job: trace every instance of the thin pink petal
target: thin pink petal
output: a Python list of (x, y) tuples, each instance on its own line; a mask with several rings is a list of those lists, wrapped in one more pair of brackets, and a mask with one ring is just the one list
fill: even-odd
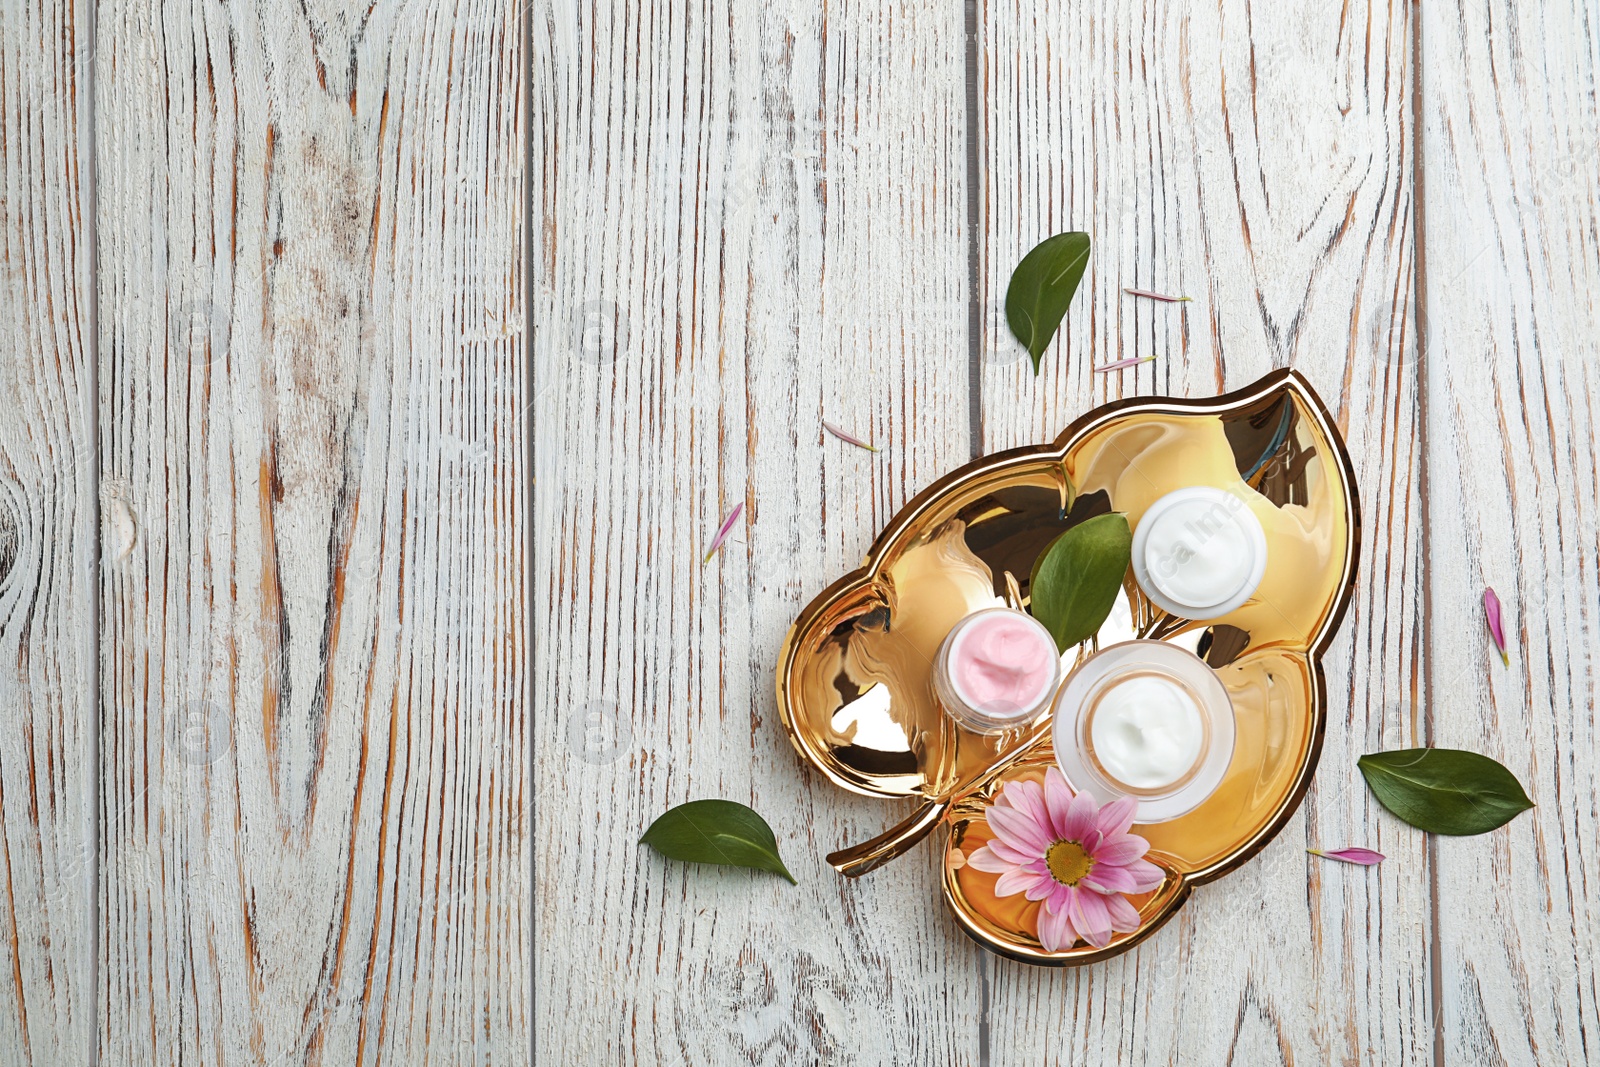
[(1073, 924), (1085, 940), (1095, 947), (1102, 947), (1108, 943), (1112, 932), (1110, 913), (1105, 902), (1106, 898), (1094, 893), (1079, 892), (1075, 894), (1068, 912)]
[(1372, 866), (1382, 862), (1385, 858), (1383, 854), (1367, 849), (1356, 847), (1328, 851), (1323, 851), (1312, 849), (1306, 850), (1311, 854), (1343, 862), (1365, 866)]
[(1184, 296), (1175, 296), (1144, 290), (1125, 287), (1124, 292), (1130, 295), (1170, 303), (1191, 301), (1192, 297)]
[(1030, 781), (1015, 781), (1007, 784), (1003, 790), (1013, 808), (1027, 816), (1042, 828), (1048, 826), (1048, 818), (1043, 790), (1038, 783)]
[(1029, 871), (1018, 869), (1013, 869), (1000, 876), (995, 885), (994, 892), (997, 897), (1004, 897), (1026, 892), (1040, 880), (1041, 876)]
[(1042, 947), (1047, 951), (1054, 952), (1070, 948), (1079, 938), (1068, 915), (1067, 909), (1063, 909), (1054, 913), (1042, 908), (1039, 914), (1039, 936)]
[(738, 519), (743, 509), (743, 501), (736, 504), (718, 530), (703, 560), (703, 564), (709, 562), (723, 544), (727, 537), (729, 532)]
[(1148, 861), (1141, 859), (1123, 867), (1135, 880), (1136, 885), (1135, 892), (1146, 892), (1159, 886), (1165, 881), (1166, 875), (1163, 869)]
[(1120, 797), (1100, 809), (1095, 825), (1107, 839), (1114, 838), (1127, 832), (1132, 825), (1138, 810), (1138, 803), (1133, 797)]
[(1038, 853), (1017, 849), (995, 836), (985, 845), (995, 856), (1015, 866), (1025, 865), (1039, 858)]
[(1102, 894), (1141, 892), (1140, 880), (1125, 867), (1096, 863), (1088, 875), (1079, 881), (1079, 885)]
[(841, 440), (874, 453), (879, 452), (876, 447), (824, 420), (823, 425), (828, 432)]
[(1050, 835), (1037, 822), (1018, 810), (996, 806), (990, 808), (987, 814), (987, 820), (990, 826), (1000, 838), (1013, 847), (1040, 856), (1053, 842)]
[(1096, 805), (1094, 799), (1085, 791), (1081, 791), (1072, 798), (1064, 823), (1058, 830), (1065, 840), (1081, 842), (1084, 838), (1095, 826)]
[(1502, 606), (1497, 595), (1492, 588), (1486, 587), (1483, 596), (1483, 602), (1487, 622), (1493, 639), (1504, 663), (1509, 667), (1509, 659), (1502, 618)]
[(1026, 898), (1031, 901), (1042, 901), (1051, 896), (1058, 883), (1046, 873), (1038, 876), (1038, 881), (1025, 891)]
[(967, 864), (975, 869), (989, 873), (1002, 874), (1015, 868), (1017, 864), (1008, 861), (993, 851), (991, 842), (971, 853), (967, 859)]
[(1093, 851), (1092, 856), (1097, 864), (1107, 864), (1115, 866), (1124, 866), (1144, 856), (1148, 851), (1150, 846), (1147, 840), (1139, 836), (1130, 834), (1123, 834), (1102, 843)]
[(1115, 894), (1104, 898), (1110, 917), (1111, 927), (1114, 932), (1131, 932), (1137, 930), (1141, 924), (1141, 918), (1137, 909), (1123, 895)]
[(1051, 894), (1045, 900), (1045, 908), (1052, 913), (1065, 912), (1069, 906), (1072, 896), (1077, 890), (1073, 887), (1057, 882), (1052, 878), (1052, 885)]
[(1066, 838), (1067, 816), (1073, 797), (1071, 789), (1068, 785), (1065, 778), (1056, 767), (1047, 768), (1043, 792), (1045, 803), (1052, 828), (1059, 837)]
[(1091, 370), (1095, 373), (1107, 373), (1155, 360), (1155, 356), (1130, 358), (1094, 367)]

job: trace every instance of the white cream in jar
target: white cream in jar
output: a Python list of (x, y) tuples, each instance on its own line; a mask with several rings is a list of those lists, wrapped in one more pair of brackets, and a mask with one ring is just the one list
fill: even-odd
[(1138, 822), (1163, 822), (1191, 811), (1213, 793), (1224, 778), (1233, 753), (1235, 731), (1231, 700), (1214, 671), (1190, 651), (1166, 642), (1138, 640), (1112, 646), (1085, 660), (1069, 677), (1054, 703), (1053, 742), (1059, 767), (1076, 789), (1086, 789), (1102, 804), (1122, 796), (1132, 796), (1139, 802)]
[(1142, 516), (1134, 533), (1131, 562), (1138, 584), (1147, 597), (1160, 608), (1178, 617), (1199, 620), (1218, 618), (1242, 606), (1253, 595), (1264, 577), (1268, 549), (1262, 525), (1242, 496), (1215, 487), (1190, 487), (1161, 496)]
[(1185, 686), (1161, 672), (1132, 673), (1101, 692), (1088, 717), (1089, 739), (1095, 758), (1111, 779), (1135, 790), (1159, 790), (1174, 787), (1194, 770), (1205, 750), (1207, 728), (1198, 702)]

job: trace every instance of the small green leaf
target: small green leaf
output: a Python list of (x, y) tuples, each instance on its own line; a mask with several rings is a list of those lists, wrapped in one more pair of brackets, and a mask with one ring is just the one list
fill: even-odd
[(751, 808), (733, 801), (710, 799), (688, 802), (671, 809), (655, 820), (639, 840), (664, 856), (683, 861), (748, 867), (773, 872), (797, 884), (779, 857), (774, 833), (766, 821)]
[(1454, 749), (1424, 748), (1367, 754), (1358, 759), (1358, 766), (1374, 795), (1385, 808), (1407, 823), (1428, 832), (1460, 836), (1482, 834), (1504, 825), (1519, 813), (1535, 806), (1513, 774), (1498, 762), (1480, 754)]
[(1006, 316), (1011, 332), (1028, 349), (1037, 376), (1042, 355), (1053, 339), (1082, 279), (1090, 253), (1090, 237), (1083, 232), (1068, 232), (1049, 237), (1031, 250), (1016, 267), (1009, 282), (1005, 304)]
[(1112, 610), (1130, 562), (1132, 536), (1125, 514), (1111, 513), (1087, 520), (1062, 533), (1037, 557), (1030, 579), (1030, 607), (1033, 615), (1049, 630), (1062, 652), (1094, 635)]

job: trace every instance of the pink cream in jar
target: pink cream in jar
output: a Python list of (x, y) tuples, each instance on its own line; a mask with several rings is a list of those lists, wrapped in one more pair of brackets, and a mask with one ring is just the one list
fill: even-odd
[(1060, 657), (1052, 637), (1040, 623), (1024, 612), (998, 606), (965, 616), (948, 634), (935, 660), (934, 687), (950, 716), (970, 730), (982, 733), (995, 733), (1028, 724), (1049, 706), (1061, 678)]

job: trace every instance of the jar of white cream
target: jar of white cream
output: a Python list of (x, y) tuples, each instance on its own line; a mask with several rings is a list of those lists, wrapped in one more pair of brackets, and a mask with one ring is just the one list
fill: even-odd
[(1190, 651), (1166, 642), (1137, 640), (1108, 647), (1084, 661), (1068, 678), (1054, 704), (1052, 730), (1057, 764), (1075, 789), (1085, 789), (1101, 803), (1127, 795), (1139, 801), (1138, 823), (1169, 821), (1191, 811), (1218, 789), (1233, 755), (1235, 728), (1231, 699), (1213, 670)]
[(1190, 487), (1166, 494), (1149, 507), (1139, 521), (1133, 537), (1131, 563), (1138, 585), (1150, 600), (1166, 612), (1184, 619), (1205, 620), (1217, 618), (1242, 606), (1253, 595), (1264, 577), (1267, 558), (1267, 543), (1261, 523), (1242, 496), (1215, 487)]

